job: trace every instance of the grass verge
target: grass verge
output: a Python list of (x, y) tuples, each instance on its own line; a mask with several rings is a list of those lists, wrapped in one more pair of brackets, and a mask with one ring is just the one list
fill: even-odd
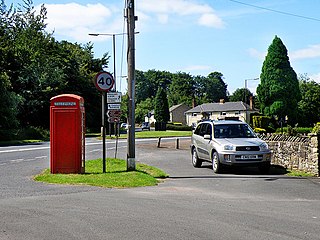
[(286, 174), (287, 176), (302, 177), (313, 177), (316, 176), (310, 173), (307, 173), (302, 171), (296, 170), (288, 170), (288, 173)]
[(297, 170), (291, 170), (279, 165), (272, 165), (270, 169), (270, 174), (279, 175), (283, 175), (297, 177), (313, 177), (316, 176), (310, 173), (307, 173), (303, 171)]
[(111, 188), (126, 188), (148, 186), (154, 186), (158, 184), (162, 179), (168, 177), (166, 173), (159, 169), (154, 167), (143, 164), (137, 163), (136, 166), (136, 171), (126, 171), (126, 161), (121, 159), (107, 158), (107, 173), (102, 173), (102, 159), (90, 160), (86, 161), (85, 174), (51, 174), (49, 169), (34, 177), (34, 180), (49, 183), (57, 184), (80, 185), (87, 185)]
[[(166, 131), (147, 131), (135, 132), (135, 137), (138, 138), (151, 138), (168, 137), (189, 137), (192, 135), (192, 131), (178, 131), (168, 130)], [(123, 139), (127, 138), (127, 134), (121, 134), (119, 138), (122, 139)], [(111, 137), (107, 135), (107, 138), (111, 139), (115, 138), (115, 136), (111, 136)], [(101, 138), (101, 137), (102, 136), (98, 137)]]

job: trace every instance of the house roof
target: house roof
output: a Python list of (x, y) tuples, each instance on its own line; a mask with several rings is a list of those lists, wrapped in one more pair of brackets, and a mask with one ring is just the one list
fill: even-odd
[(247, 104), (241, 101), (239, 102), (235, 102), (215, 103), (207, 103), (200, 105), (199, 105), (185, 112), (188, 113), (193, 113), (212, 112), (219, 112), (238, 111), (245, 111), (247, 108), (249, 111), (250, 107), (248, 104)]
[(181, 103), (181, 104), (171, 106), (169, 109), (169, 112), (171, 112), (178, 108), (182, 106), (184, 106), (188, 108), (189, 108), (185, 103)]

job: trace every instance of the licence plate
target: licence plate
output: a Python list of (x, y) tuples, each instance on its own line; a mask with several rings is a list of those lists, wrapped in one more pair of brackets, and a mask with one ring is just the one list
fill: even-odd
[(241, 159), (257, 159), (258, 157), (258, 155), (243, 155), (242, 154)]

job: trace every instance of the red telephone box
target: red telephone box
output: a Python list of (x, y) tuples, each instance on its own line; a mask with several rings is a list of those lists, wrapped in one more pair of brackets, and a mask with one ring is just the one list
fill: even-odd
[(84, 101), (82, 97), (72, 94), (63, 94), (51, 98), (50, 111), (50, 165), (51, 173), (84, 173), (85, 167), (85, 114)]

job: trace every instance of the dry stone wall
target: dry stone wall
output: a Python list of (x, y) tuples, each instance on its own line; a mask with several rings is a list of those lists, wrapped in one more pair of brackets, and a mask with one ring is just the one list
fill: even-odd
[(307, 136), (291, 136), (275, 134), (269, 134), (265, 135), (260, 135), (259, 137), (267, 142), (272, 152), (272, 164), (279, 165), (291, 170), (300, 170), (314, 175), (319, 177), (319, 142), (320, 136), (315, 134), (310, 134)]

